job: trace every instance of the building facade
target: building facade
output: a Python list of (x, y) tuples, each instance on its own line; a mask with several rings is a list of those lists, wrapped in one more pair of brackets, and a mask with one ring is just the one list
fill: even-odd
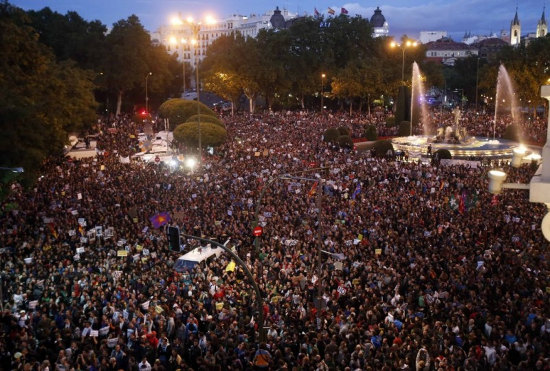
[(419, 39), (420, 43), (425, 44), (427, 43), (436, 41), (441, 39), (447, 37), (447, 31), (422, 31), (421, 30)]
[(478, 49), (463, 43), (456, 42), (449, 38), (443, 38), (437, 41), (430, 42), (425, 45), (426, 49), (426, 57), (428, 60), (437, 61), (447, 65), (454, 65), (457, 59), (470, 57), (478, 54)]
[(515, 17), (511, 23), (510, 30), (510, 45), (515, 46), (520, 45), (521, 41), (521, 25), (519, 20), (517, 8), (516, 9)]
[(370, 24), (372, 25), (373, 29), (373, 37), (380, 37), (389, 35), (389, 25), (381, 11), (379, 7), (377, 7), (372, 16), (370, 20)]
[(543, 8), (543, 10), (541, 18), (538, 22), (536, 32), (536, 36), (537, 38), (546, 36), (548, 32), (548, 28), (547, 23), (545, 17), (545, 8)]
[(197, 34), (197, 41), (195, 37), (192, 24), (183, 20), (181, 17), (176, 17), (171, 24), (162, 26), (155, 32), (151, 34), (152, 41), (158, 45), (164, 45), (170, 53), (177, 53), (179, 61), (194, 64), (205, 58), (208, 47), (217, 39), (222, 36), (231, 34), (237, 31), (241, 33), (244, 37), (250, 37), (255, 38), (262, 29), (273, 29), (274, 27), (270, 22), (274, 16), (277, 21), (288, 19), (292, 19), (297, 16), (285, 9), (281, 10), (277, 7), (274, 12), (267, 12), (262, 15), (253, 14), (249, 16), (233, 15), (221, 20), (206, 22), (200, 25)]

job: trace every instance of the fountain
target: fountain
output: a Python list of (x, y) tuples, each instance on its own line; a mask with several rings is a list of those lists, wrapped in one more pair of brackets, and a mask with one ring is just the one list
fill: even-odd
[[(430, 152), (434, 152), (440, 149), (448, 149), (454, 158), (486, 157), (508, 159), (512, 158), (514, 149), (518, 147), (518, 143), (502, 139), (489, 138), (469, 136), (465, 128), (462, 124), (462, 113), (458, 107), (453, 110), (454, 120), (453, 125), (439, 127), (435, 135), (432, 135), (427, 108), (423, 100), (424, 90), (420, 71), (415, 61), (413, 65), (411, 103), (411, 127), (416, 114), (423, 129), (423, 135), (413, 135), (406, 137), (397, 137), (392, 140), (395, 149), (408, 153), (410, 158), (427, 157)], [(493, 131), (495, 131), (497, 116), (510, 111), (514, 124), (517, 116), (517, 106), (511, 80), (504, 66), (501, 65), (498, 72), (495, 114)]]
[[(422, 76), (417, 62), (414, 61), (412, 69), (411, 102), (411, 129), (413, 129), (413, 122), (415, 118), (415, 115), (418, 116), (420, 122), (424, 133), (425, 134), (431, 133), (430, 123), (429, 118), (428, 110), (426, 106), (424, 85)], [(413, 134), (412, 130), (411, 131), (411, 135)]]
[(516, 99), (512, 81), (504, 65), (502, 63), (499, 67), (496, 90), (495, 103), (495, 111), (493, 125), (493, 139), (496, 139), (496, 129), (497, 117), (506, 114), (509, 110), (513, 124), (517, 124), (517, 101)]

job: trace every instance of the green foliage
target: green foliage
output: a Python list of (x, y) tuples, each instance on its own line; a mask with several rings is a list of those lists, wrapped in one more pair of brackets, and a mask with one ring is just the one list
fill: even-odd
[(503, 134), (503, 139), (519, 142), (521, 136), (519, 127), (515, 125), (510, 125), (505, 128), (505, 130)]
[(349, 148), (349, 149), (353, 148), (354, 144), (352, 138), (348, 135), (340, 135), (338, 138), (338, 145), (343, 148)]
[(410, 126), (410, 122), (408, 121), (401, 121), (399, 125), (398, 136), (409, 136), (411, 133)]
[(392, 144), (391, 140), (379, 140), (375, 142), (373, 147), (375, 155), (378, 157), (383, 157), (387, 155), (388, 151), (394, 152), (393, 144)]
[(340, 134), (337, 128), (331, 127), (333, 128), (330, 128), (326, 129), (323, 135), (323, 138), (325, 142), (333, 143), (339, 138)]
[(200, 115), (194, 115), (190, 117), (185, 121), (187, 122), (194, 121), (194, 122), (198, 121), (199, 116), (200, 118), (201, 123), (203, 122), (207, 122), (215, 124), (225, 128), (225, 126), (223, 122), (219, 119), (218, 118), (211, 115), (201, 113)]
[(337, 128), (338, 131), (341, 136), (346, 136), (344, 135), (350, 136), (351, 134), (349, 127), (341, 126)]
[(365, 127), (364, 136), (368, 141), (374, 141), (378, 139), (377, 131), (376, 126), (372, 125), (368, 125)]
[(396, 120), (395, 116), (390, 116), (386, 118), (386, 126), (388, 127), (392, 127), (396, 126)]
[(188, 100), (177, 98), (173, 99), (170, 99), (165, 102), (159, 107), (158, 112), (160, 117), (169, 119), (170, 128), (172, 129), (182, 123), (188, 121), (190, 117), (198, 114), (199, 110), (198, 104), (200, 105), (200, 115), (209, 115), (214, 117), (218, 117), (213, 111), (201, 102), (197, 103), (197, 101)]
[(394, 113), (395, 115), (395, 122), (399, 122), (406, 121), (410, 120), (410, 103), (411, 97), (409, 89), (405, 86), (401, 86), (398, 92), (398, 96), (396, 104), (396, 109)]
[[(210, 122), (200, 123), (201, 139), (201, 146), (204, 147), (208, 146), (217, 147), (225, 142), (227, 135), (225, 128)], [(198, 122), (185, 122), (174, 129), (174, 139), (178, 142), (187, 146), (198, 147), (199, 131)]]
[(449, 150), (445, 149), (439, 149), (433, 153), (433, 158), (435, 158), (439, 160), (446, 159), (452, 159), (452, 156)]
[(38, 36), (33, 28), (28, 25), (26, 15), (21, 10), (3, 2), (0, 6), (0, 80), (0, 149), (0, 165), (8, 167), (23, 167), (25, 171), (22, 176), (30, 182), (45, 158), (49, 155), (61, 155), (69, 132), (86, 130), (95, 120), (95, 104), (91, 74), (76, 67), (73, 62), (67, 61), (58, 64), (49, 50), (38, 42)]

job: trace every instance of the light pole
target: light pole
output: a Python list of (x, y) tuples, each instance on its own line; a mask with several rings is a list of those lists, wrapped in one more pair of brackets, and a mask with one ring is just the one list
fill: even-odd
[(241, 260), (239, 256), (224, 244), (221, 244), (215, 241), (196, 236), (184, 234), (180, 234), (185, 238), (197, 240), (201, 242), (213, 245), (220, 248), (230, 255), (235, 261), (243, 270), (249, 280), (249, 284), (253, 287), (256, 297), (256, 302), (258, 314), (258, 326), (259, 332), (260, 342), (266, 341), (266, 334), (264, 326), (263, 299), (259, 288), (256, 282), (252, 273), (248, 268), (246, 264)]
[[(181, 26), (186, 25), (191, 28), (193, 36), (191, 42), (193, 46), (194, 58), (195, 63), (196, 81), (197, 107), (198, 140), (199, 154), (199, 165), (202, 165), (202, 137), (201, 132), (200, 109), (200, 93), (199, 70), (199, 66), (201, 51), (200, 37), (199, 34), (201, 30), (201, 22), (195, 22), (191, 16), (184, 20), (179, 16), (172, 18), (172, 23), (176, 26)], [(210, 16), (205, 17), (205, 23), (208, 25), (216, 24), (216, 20)], [(185, 61), (183, 67), (185, 70)], [(184, 86), (184, 92), (185, 90), (185, 84)]]
[(402, 80), (403, 86), (405, 83), (404, 72), (405, 52), (405, 48), (415, 47), (419, 44), (415, 41), (408, 40), (402, 44), (397, 43), (393, 41), (390, 44), (391, 48), (401, 48), (402, 52)]
[(152, 72), (150, 72), (146, 75), (145, 82), (145, 109), (147, 114), (149, 113), (148, 108), (148, 99), (149, 101), (148, 92), (148, 79), (152, 74)]
[(202, 165), (202, 138), (201, 133), (200, 110), (200, 89), (199, 76), (200, 48), (199, 39), (200, 23), (193, 23), (191, 24), (194, 36), (194, 40), (191, 42), (194, 46), (195, 65), (196, 79), (195, 77), (196, 83), (197, 105), (197, 109), (198, 117), (197, 115), (198, 127), (198, 135), (199, 157), (199, 165)]
[(321, 88), (321, 112), (323, 111), (324, 107), (324, 79), (326, 76), (325, 72), (324, 74), (323, 72), (321, 75), (321, 83), (322, 81)]
[(173, 36), (171, 37), (170, 38), (170, 43), (175, 46), (174, 47), (178, 48), (180, 44), (181, 45), (182, 67), (182, 97), (184, 93), (185, 95), (186, 87), (186, 72), (185, 51), (185, 47), (187, 43), (187, 41), (185, 38), (181, 38), (180, 42), (178, 42), (177, 38)]
[(478, 111), (478, 87), (479, 69), (479, 55), (477, 56), (476, 69), (476, 78), (475, 97), (475, 106), (476, 114)]

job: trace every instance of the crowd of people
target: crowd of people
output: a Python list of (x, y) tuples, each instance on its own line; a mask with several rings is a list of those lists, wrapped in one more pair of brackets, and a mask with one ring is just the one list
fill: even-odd
[[(342, 149), (322, 141), (322, 134), (328, 127), (347, 126), (354, 130), (368, 119), (343, 115), (287, 112), (257, 115), (241, 114), (224, 119), (229, 139), (211, 155), (204, 155), (200, 167), (192, 170), (133, 160), (125, 164), (120, 158), (139, 151), (138, 134), (141, 128), (128, 118), (98, 123), (97, 157), (77, 160), (68, 158), (48, 160), (34, 188), (26, 191), (14, 184), (10, 197), (2, 204), (0, 237), (2, 312), (0, 359), (2, 369), (29, 370), (387, 370), (550, 370), (549, 245), (539, 230), (545, 207), (530, 203), (526, 191), (508, 191), (495, 197), (487, 192), (487, 166), (449, 166), (373, 157), (367, 152)], [(190, 271), (176, 272), (173, 265), (180, 255), (199, 245), (196, 240), (182, 239), (180, 249), (171, 249), (165, 228), (178, 225), (181, 232), (228, 244), (252, 272), (263, 297), (257, 298), (243, 270), (226, 255), (202, 263)], [(511, 181), (529, 182), (534, 167), (506, 168)], [(156, 229), (150, 219), (161, 212), (170, 214), (170, 222)], [(264, 232), (258, 245), (252, 232), (257, 211)], [(259, 323), (257, 304), (261, 299), (264, 324)]]

